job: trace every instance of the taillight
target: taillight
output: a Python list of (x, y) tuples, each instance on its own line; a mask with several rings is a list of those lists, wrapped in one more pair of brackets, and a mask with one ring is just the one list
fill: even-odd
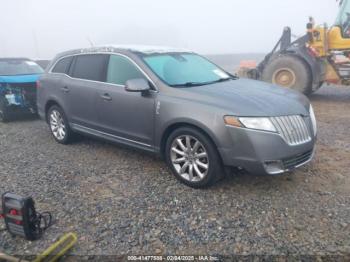
[(11, 209), (9, 212), (10, 215), (17, 216), (19, 215), (19, 212), (15, 209)]

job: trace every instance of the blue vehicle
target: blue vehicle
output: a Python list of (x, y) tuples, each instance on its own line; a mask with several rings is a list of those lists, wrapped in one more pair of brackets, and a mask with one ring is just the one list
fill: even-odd
[(37, 86), (37, 80), (43, 72), (43, 69), (37, 64), (29, 59), (23, 58), (0, 58), (0, 121), (5, 122), (10, 121), (14, 117), (20, 115), (37, 114), (36, 100)]

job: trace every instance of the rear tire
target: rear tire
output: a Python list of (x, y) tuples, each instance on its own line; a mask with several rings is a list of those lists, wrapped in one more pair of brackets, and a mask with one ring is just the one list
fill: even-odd
[(59, 106), (55, 105), (48, 110), (47, 118), (51, 133), (56, 141), (61, 144), (68, 144), (73, 141), (74, 135), (74, 134), (69, 125), (69, 123), (66, 117), (64, 112)]
[(7, 103), (5, 99), (1, 98), (0, 99), (0, 122), (6, 123), (6, 122), (10, 121), (10, 118), (7, 107)]
[(183, 183), (193, 188), (205, 188), (211, 186), (225, 175), (220, 157), (216, 147), (208, 137), (197, 129), (190, 127), (181, 127), (172, 132), (167, 140), (165, 152), (166, 161), (176, 178)]
[(262, 74), (262, 80), (268, 82), (284, 87), (293, 89), (302, 93), (308, 95), (312, 93), (312, 75), (309, 68), (307, 64), (299, 58), (295, 56), (287, 55), (283, 55), (277, 57), (270, 62), (265, 68)]

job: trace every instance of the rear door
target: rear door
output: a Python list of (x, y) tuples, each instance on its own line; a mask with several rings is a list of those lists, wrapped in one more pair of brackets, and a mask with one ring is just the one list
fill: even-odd
[(69, 99), (68, 114), (71, 122), (85, 127), (96, 128), (96, 123), (97, 117), (95, 109), (96, 107), (96, 96), (99, 85), (106, 80), (106, 72), (109, 55), (107, 54), (86, 54), (82, 55), (78, 55), (75, 57), (69, 73), (71, 78), (65, 80), (61, 90), (68, 95)]
[(125, 82), (130, 79), (147, 78), (140, 70), (130, 59), (122, 55), (114, 54), (110, 56), (107, 74), (106, 83), (98, 89), (96, 109), (98, 119), (99, 129), (107, 133), (123, 139), (129, 143), (149, 147), (153, 144), (154, 127), (155, 107), (155, 102), (156, 92), (150, 91), (146, 93), (136, 92), (127, 92), (125, 89)]
[(59, 103), (61, 107), (65, 110), (68, 105), (68, 98), (66, 94), (62, 92), (61, 88), (66, 78), (69, 78), (68, 74), (71, 63), (73, 59), (72, 55), (59, 59), (49, 73), (46, 73), (40, 77), (40, 87), (37, 91), (37, 101), (38, 111), (42, 118), (45, 116), (45, 108), (46, 104), (49, 100), (53, 100)]

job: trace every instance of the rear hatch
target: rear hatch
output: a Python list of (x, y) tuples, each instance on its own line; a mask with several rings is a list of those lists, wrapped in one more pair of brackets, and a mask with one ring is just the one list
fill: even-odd
[(37, 92), (36, 83), (30, 82), (32, 83), (7, 83), (5, 88), (4, 89), (5, 94), (4, 94), (6, 99), (9, 106), (15, 106), (20, 107), (24, 109), (28, 109), (31, 111), (35, 111), (36, 113), (36, 94)]
[(23, 109), (28, 110), (32, 112), (36, 112), (36, 99), (37, 89), (36, 82), (40, 75), (23, 75), (21, 76), (0, 76), (0, 99), (5, 100), (5, 104), (13, 109)]

